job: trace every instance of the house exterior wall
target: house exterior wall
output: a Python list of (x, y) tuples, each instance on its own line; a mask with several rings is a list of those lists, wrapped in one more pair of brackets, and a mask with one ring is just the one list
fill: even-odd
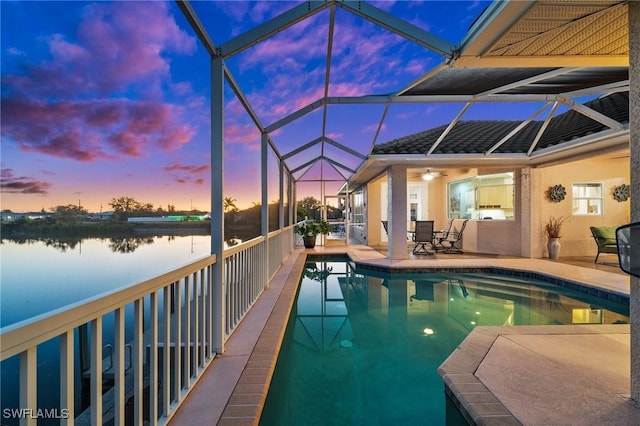
[[(567, 218), (562, 227), (560, 257), (596, 255), (596, 247), (589, 230), (589, 226), (618, 226), (628, 223), (630, 218), (630, 201), (618, 202), (613, 197), (613, 188), (619, 184), (630, 184), (630, 175), (629, 158), (622, 155), (611, 154), (601, 157), (567, 163), (538, 169), (541, 188), (532, 194), (532, 203), (538, 202), (540, 206), (540, 218), (543, 225), (550, 216), (558, 217), (563, 216)], [(572, 188), (573, 183), (603, 183), (603, 215), (573, 215)], [(559, 183), (567, 189), (567, 196), (562, 202), (552, 202), (547, 195), (549, 188)], [(542, 253), (538, 252), (534, 257), (547, 257), (546, 247), (542, 247)], [(538, 234), (532, 234), (531, 238), (539, 238), (544, 241), (544, 235), (541, 229)]]
[[(540, 258), (548, 256), (544, 234), (544, 225), (550, 216), (567, 216), (563, 229), (561, 256), (584, 256), (595, 255), (595, 246), (589, 230), (589, 226), (621, 225), (629, 222), (629, 202), (617, 202), (612, 195), (614, 187), (623, 183), (629, 184), (630, 178), (629, 158), (622, 155), (610, 154), (606, 156), (555, 165), (542, 168), (525, 168), (515, 170), (515, 197), (516, 213), (513, 220), (470, 220), (463, 236), (463, 250), (476, 253), (507, 255)], [(603, 183), (603, 215), (574, 216), (571, 195), (572, 183)], [(479, 169), (471, 169), (450, 171), (446, 177), (432, 181), (429, 188), (430, 204), (439, 207), (431, 210), (430, 215), (437, 223), (446, 224), (447, 216), (446, 194), (447, 183), (479, 175)], [(560, 203), (552, 202), (548, 197), (548, 188), (561, 183), (567, 190), (567, 197)], [(435, 189), (439, 182), (439, 190)]]
[(444, 229), (447, 224), (446, 188), (445, 180), (449, 177), (437, 177), (428, 183), (428, 189), (427, 193), (428, 203), (428, 210), (425, 216), (430, 220), (434, 220), (434, 229)]
[[(589, 226), (618, 226), (630, 222), (630, 202), (617, 202), (613, 196), (613, 189), (620, 184), (630, 184), (629, 157), (624, 154), (611, 153), (603, 156), (537, 168), (522, 168), (514, 170), (515, 198), (515, 212), (513, 220), (469, 220), (462, 239), (462, 247), (464, 251), (475, 253), (518, 256), (536, 258), (548, 257), (544, 232), (544, 225), (550, 216), (567, 218), (563, 224), (560, 257), (596, 255), (595, 245), (589, 230)], [(437, 177), (427, 184), (423, 182), (427, 210), (423, 213), (422, 219), (435, 220), (435, 229), (443, 229), (447, 223), (447, 183), (493, 172), (474, 168), (455, 170), (448, 170), (446, 176)], [(385, 219), (386, 206), (381, 205), (387, 200), (385, 177), (371, 182), (367, 185), (368, 201), (367, 207), (368, 229), (368, 244), (374, 246), (387, 244), (387, 238), (379, 222)], [(603, 183), (603, 215), (573, 215), (572, 188), (573, 183)], [(562, 184), (567, 190), (567, 197), (561, 202), (552, 202), (548, 196), (549, 187)]]
[[(381, 191), (381, 180), (379, 179), (368, 183), (366, 187), (367, 199), (366, 207), (367, 225), (367, 233), (366, 240), (370, 246), (380, 246), (383, 241), (383, 229), (381, 223), (382, 218), (381, 211), (382, 196)], [(384, 241), (386, 244), (386, 237), (384, 237)]]

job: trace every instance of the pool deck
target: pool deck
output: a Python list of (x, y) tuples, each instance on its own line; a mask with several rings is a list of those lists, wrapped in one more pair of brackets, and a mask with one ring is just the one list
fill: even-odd
[[(445, 383), (444, 389), (470, 422), (481, 425), (640, 425), (640, 409), (629, 400), (630, 380), (630, 338), (628, 325), (585, 326), (566, 326), (477, 327), (440, 367), (439, 371)], [(462, 256), (415, 258), (391, 262), (380, 252), (365, 246), (335, 246), (308, 250), (296, 249), (281, 267), (270, 284), (227, 342), (224, 353), (217, 357), (169, 423), (177, 425), (257, 425), (263, 407), (301, 272), (304, 267), (305, 253), (321, 254), (348, 253), (353, 260), (377, 267), (412, 268), (508, 268), (538, 272), (624, 295), (629, 295), (629, 278), (622, 274), (542, 259), (471, 257)]]

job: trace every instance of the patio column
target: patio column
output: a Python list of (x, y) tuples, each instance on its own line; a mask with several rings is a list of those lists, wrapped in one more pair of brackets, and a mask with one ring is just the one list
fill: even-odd
[(224, 210), (223, 206), (224, 190), (223, 186), (224, 180), (224, 145), (223, 141), (224, 111), (224, 64), (221, 57), (214, 57), (211, 63), (211, 185), (211, 254), (216, 254), (216, 262), (212, 268), (211, 276), (213, 291), (212, 295), (213, 303), (212, 311), (213, 315), (213, 342), (215, 353), (224, 353), (225, 325), (224, 255)]
[(407, 238), (407, 167), (402, 165), (393, 165), (387, 169), (388, 195), (388, 214), (387, 212), (389, 236), (388, 237), (388, 258), (392, 260), (397, 260), (408, 259)]
[(263, 132), (261, 139), (261, 204), (261, 234), (266, 240), (268, 233), (269, 227), (268, 220), (269, 218), (268, 211), (268, 145), (267, 134)]
[[(630, 1), (628, 5), (629, 9), (629, 53), (630, 103), (629, 107), (630, 147), (630, 166), (632, 171), (640, 167), (640, 39), (640, 2)], [(631, 277), (630, 294), (631, 352), (631, 398), (635, 401), (640, 401), (640, 278)], [(632, 172), (630, 180), (631, 192), (630, 202), (631, 206), (631, 222), (640, 222), (640, 175)]]

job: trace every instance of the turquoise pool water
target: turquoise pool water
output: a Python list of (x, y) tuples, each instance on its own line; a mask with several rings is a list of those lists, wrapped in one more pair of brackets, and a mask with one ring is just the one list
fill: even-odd
[(260, 423), (264, 425), (389, 425), (410, 424), (431, 425), (462, 424), (456, 409), (447, 409), (443, 383), (436, 370), (439, 366), (475, 326), (483, 325), (537, 325), (591, 323), (619, 323), (628, 321), (628, 305), (611, 303), (541, 281), (481, 273), (432, 273), (390, 274), (358, 270), (346, 259), (316, 259), (308, 261), (294, 306)]

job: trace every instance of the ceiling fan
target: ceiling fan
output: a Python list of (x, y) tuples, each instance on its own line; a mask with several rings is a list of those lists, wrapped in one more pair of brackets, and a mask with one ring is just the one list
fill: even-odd
[(430, 169), (426, 169), (428, 170), (423, 174), (422, 175), (422, 179), (426, 181), (430, 181), (434, 179), (435, 177), (439, 177), (441, 174), (442, 173), (435, 171), (431, 171)]

